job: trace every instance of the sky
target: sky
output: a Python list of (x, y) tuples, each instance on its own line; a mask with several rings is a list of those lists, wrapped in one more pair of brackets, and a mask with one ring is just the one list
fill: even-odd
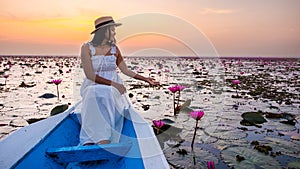
[(116, 29), (118, 45), (124, 56), (189, 56), (193, 55), (200, 56), (215, 56), (278, 57), (300, 57), (300, 0), (294, 0), (216, 0), (192, 0), (186, 1), (164, 0), (153, 0), (149, 1), (133, 0), (129, 1), (121, 0), (90, 0), (86, 1), (82, 0), (0, 0), (0, 55), (68, 55), (77, 56), (83, 43), (89, 41), (92, 37), (90, 33), (94, 27), (94, 20), (101, 16), (113, 16), (116, 22), (124, 24)]

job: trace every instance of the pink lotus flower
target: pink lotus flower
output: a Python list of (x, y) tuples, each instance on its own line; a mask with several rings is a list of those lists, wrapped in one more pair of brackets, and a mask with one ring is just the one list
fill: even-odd
[(173, 94), (173, 105), (174, 117), (176, 114), (176, 110), (175, 103), (176, 105), (175, 100), (175, 93), (180, 90), (179, 89), (177, 86), (172, 86), (168, 88)]
[(165, 122), (161, 120), (153, 120), (153, 123), (155, 127), (159, 129), (163, 127), (165, 124)]
[[(186, 87), (187, 86), (174, 85), (176, 86), (171, 86), (167, 88), (173, 93), (173, 102), (174, 112), (174, 116), (177, 114), (175, 113), (180, 111), (180, 107), (179, 103), (180, 99), (180, 91), (184, 90)], [(177, 100), (177, 106), (175, 106), (176, 102), (175, 104), (175, 93), (178, 92), (179, 92)]]
[(192, 111), (191, 113), (190, 111), (190, 116), (196, 120), (198, 121), (199, 120), (203, 117), (204, 113), (203, 111)]
[(51, 82), (57, 85), (58, 85), (63, 81), (60, 79), (54, 79), (52, 80), (51, 81)]
[(181, 91), (183, 90), (187, 87), (185, 86), (178, 86), (180, 92)]
[(180, 90), (177, 85), (175, 86), (168, 87), (169, 90), (173, 93), (175, 93)]
[(165, 125), (165, 122), (161, 120), (153, 120), (153, 123), (157, 130), (156, 129), (157, 135), (159, 134), (159, 130)]
[(196, 124), (194, 132), (193, 139), (191, 145), (192, 150), (193, 148), (194, 142), (196, 134), (196, 133), (198, 126), (198, 121), (203, 117), (204, 113), (203, 111), (193, 111), (191, 112), (190, 113), (191, 117), (195, 119), (196, 120)]
[(184, 90), (186, 87), (186, 86), (175, 85), (175, 86), (168, 87), (168, 88), (172, 93), (176, 93), (175, 92)]
[(57, 87), (57, 97), (59, 101), (59, 92), (58, 85), (63, 81), (60, 79), (54, 79), (50, 81), (55, 84)]
[(241, 83), (240, 82), (239, 80), (233, 80), (233, 84), (237, 85)]
[(213, 161), (208, 161), (207, 164), (208, 169), (215, 169), (215, 166)]

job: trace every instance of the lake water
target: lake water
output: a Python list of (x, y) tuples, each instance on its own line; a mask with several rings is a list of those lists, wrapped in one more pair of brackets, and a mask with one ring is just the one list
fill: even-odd
[[(129, 68), (145, 76), (150, 76), (161, 82), (161, 86), (153, 87), (143, 82), (128, 78), (121, 74), (131, 100), (134, 106), (147, 121), (152, 125), (152, 120), (164, 120), (167, 124), (164, 132), (157, 135), (171, 168), (207, 168), (206, 161), (214, 161), (217, 168), (276, 168), (289, 167), (300, 168), (300, 145), (299, 126), (300, 114), (300, 59), (236, 58), (194, 58), (188, 57), (156, 58), (139, 57), (125, 59)], [(1, 56), (0, 61), (0, 99), (0, 139), (4, 139), (7, 135), (17, 129), (35, 121), (49, 117), (51, 109), (60, 104), (67, 104), (71, 106), (80, 100), (79, 90), (83, 77), (82, 70), (79, 65), (79, 59), (75, 57), (43, 57), (31, 56), (15, 57)], [(187, 86), (184, 90), (180, 92), (179, 105), (187, 105), (174, 117), (173, 95), (167, 88), (176, 84)], [(195, 120), (188, 114), (195, 110), (204, 111), (204, 116), (199, 122), (193, 151), (190, 147), (195, 127)], [(59, 87), (59, 99), (55, 97), (45, 98), (43, 94), (50, 94), (57, 95), (57, 87), (49, 82), (53, 79), (63, 79)], [(232, 80), (239, 80), (241, 84), (235, 85)]]

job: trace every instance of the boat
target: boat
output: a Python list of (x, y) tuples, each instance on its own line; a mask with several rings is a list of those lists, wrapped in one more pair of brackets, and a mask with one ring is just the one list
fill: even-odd
[(125, 118), (121, 137), (119, 143), (84, 146), (79, 145), (80, 121), (80, 114), (76, 109), (79, 103), (64, 112), (21, 128), (12, 133), (0, 142), (0, 169), (13, 168), (19, 169), (34, 168), (44, 169), (82, 168), (121, 169), (165, 169), (169, 167), (164, 155), (151, 127), (134, 110), (126, 109), (125, 114)]

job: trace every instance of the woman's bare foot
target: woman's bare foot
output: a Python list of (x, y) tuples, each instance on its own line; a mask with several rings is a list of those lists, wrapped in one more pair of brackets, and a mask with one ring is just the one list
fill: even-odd
[(102, 140), (97, 143), (98, 144), (109, 144), (110, 142), (110, 140)]
[(87, 143), (83, 144), (83, 146), (86, 146), (95, 145), (95, 143)]

